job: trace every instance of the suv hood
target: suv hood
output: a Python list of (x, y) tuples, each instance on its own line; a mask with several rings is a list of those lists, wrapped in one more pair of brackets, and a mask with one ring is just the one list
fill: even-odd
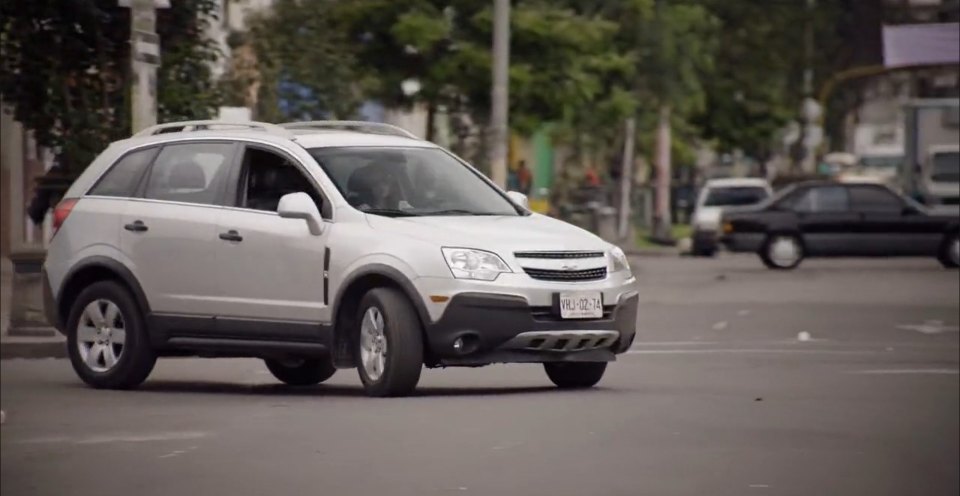
[(473, 248), (496, 252), (502, 256), (517, 251), (572, 251), (577, 250), (606, 251), (610, 245), (590, 232), (562, 221), (538, 214), (526, 216), (435, 216), (390, 218), (376, 215), (367, 215), (368, 223), (378, 232), (417, 239), (441, 246)]

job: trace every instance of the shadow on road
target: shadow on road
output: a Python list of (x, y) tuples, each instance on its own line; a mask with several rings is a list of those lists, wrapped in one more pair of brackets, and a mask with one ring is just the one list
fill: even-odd
[[(280, 384), (248, 384), (201, 381), (167, 381), (148, 381), (135, 391), (150, 393), (181, 393), (283, 396), (317, 396), (362, 397), (366, 396), (362, 388), (339, 385), (322, 385), (299, 387)], [(523, 394), (546, 393), (556, 394), (560, 392), (555, 386), (543, 386), (513, 387), (418, 387), (413, 396), (420, 397), (443, 396), (497, 396)], [(76, 387), (86, 387), (81, 384)]]

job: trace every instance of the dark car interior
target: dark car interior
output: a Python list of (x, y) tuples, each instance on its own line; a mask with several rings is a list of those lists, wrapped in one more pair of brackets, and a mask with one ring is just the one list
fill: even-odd
[(280, 199), (287, 194), (299, 192), (307, 193), (314, 201), (319, 211), (322, 211), (322, 200), (315, 187), (297, 167), (286, 158), (270, 152), (251, 148), (246, 151), (243, 166), (244, 176), (241, 191), (240, 205), (251, 209), (275, 212), (278, 207)]

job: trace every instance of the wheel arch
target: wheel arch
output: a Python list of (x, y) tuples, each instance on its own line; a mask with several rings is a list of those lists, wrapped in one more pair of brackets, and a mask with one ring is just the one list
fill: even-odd
[(343, 368), (353, 367), (356, 363), (354, 352), (354, 336), (352, 331), (355, 327), (355, 319), (361, 299), (369, 290), (379, 287), (388, 287), (397, 290), (406, 297), (415, 310), (421, 325), (421, 331), (425, 333), (425, 327), (430, 321), (429, 312), (412, 282), (401, 271), (387, 265), (371, 264), (350, 275), (341, 285), (333, 301), (332, 316), (334, 331), (334, 361), (337, 366)]
[(127, 267), (113, 259), (101, 256), (93, 256), (80, 260), (65, 276), (57, 295), (56, 303), (57, 307), (56, 316), (58, 320), (56, 327), (60, 329), (65, 329), (71, 308), (77, 297), (83, 289), (99, 281), (110, 280), (116, 281), (125, 287), (133, 297), (137, 304), (142, 315), (147, 316), (150, 311), (149, 303), (143, 290), (133, 273)]

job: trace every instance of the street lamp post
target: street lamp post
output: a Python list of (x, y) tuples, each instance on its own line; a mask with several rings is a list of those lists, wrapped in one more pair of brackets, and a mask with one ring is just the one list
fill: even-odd
[(119, 0), (119, 6), (131, 8), (131, 32), (130, 43), (131, 65), (131, 132), (135, 133), (157, 123), (157, 68), (160, 63), (160, 52), (159, 37), (156, 32), (156, 9), (170, 7), (170, 0)]
[(492, 165), (491, 169), (493, 181), (501, 187), (506, 187), (508, 144), (509, 61), (510, 51), (509, 43), (510, 33), (510, 0), (495, 0), (494, 7), (492, 89), (491, 127), (492, 141), (491, 159)]

